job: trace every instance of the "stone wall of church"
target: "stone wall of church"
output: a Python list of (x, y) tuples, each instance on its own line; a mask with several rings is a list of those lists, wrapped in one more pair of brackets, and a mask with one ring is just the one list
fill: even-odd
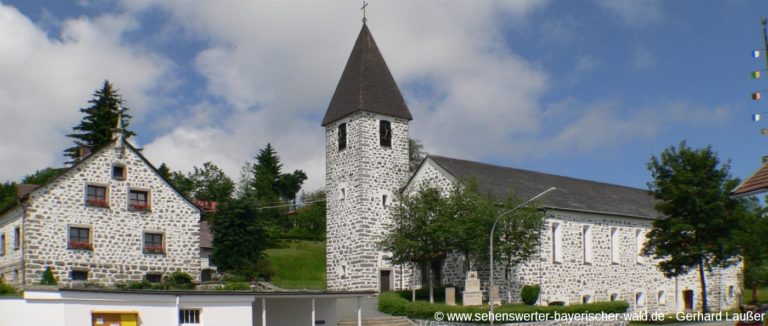
[[(387, 254), (379, 252), (377, 244), (390, 224), (388, 209), (400, 187), (404, 185), (409, 177), (408, 164), (408, 121), (366, 112), (360, 112), (326, 125), (326, 181), (327, 203), (327, 279), (329, 290), (378, 290), (380, 270), (391, 270), (390, 284), (394, 287), (411, 282), (407, 275), (412, 274), (396, 266), (391, 266), (386, 262)], [(381, 146), (379, 140), (379, 122), (383, 119), (391, 122), (392, 136), (391, 147)], [(343, 123), (347, 124), (347, 145), (345, 149), (338, 150), (338, 126)]]
[[(8, 211), (0, 217), (0, 278), (7, 284), (11, 284), (17, 286), (21, 284), (21, 275), (20, 271), (21, 267), (22, 252), (20, 247), (21, 242), (16, 240), (17, 229), (21, 235), (21, 229), (23, 210), (18, 206)], [(19, 246), (14, 245), (18, 242)]]
[[(500, 293), (504, 301), (520, 302), (519, 294), (523, 285), (541, 284), (540, 304), (556, 301), (561, 301), (571, 304), (602, 301), (621, 300), (629, 302), (632, 310), (673, 312), (685, 309), (683, 290), (693, 290), (694, 309), (701, 309), (701, 294), (697, 270), (677, 278), (666, 278), (656, 267), (657, 261), (645, 256), (638, 259), (636, 236), (639, 232), (643, 240), (653, 221), (646, 219), (560, 211), (549, 211), (546, 226), (542, 235), (540, 254), (529, 262), (512, 271), (511, 275), (504, 275), (503, 262), (498, 262), (494, 275), (494, 283), (501, 287)], [(741, 264), (725, 269), (717, 269), (705, 275), (708, 286), (708, 303), (714, 309), (727, 309), (737, 304), (740, 296)], [(444, 284), (463, 285), (464, 275), (460, 256), (452, 255), (445, 261), (443, 279)], [(592, 234), (592, 262), (584, 262), (584, 226), (590, 226)], [(619, 256), (615, 264), (611, 257), (611, 231), (616, 228)], [(487, 296), (488, 280), (488, 268), (486, 264), (478, 267), (483, 289)], [(561, 245), (553, 245), (552, 226), (555, 222), (561, 227), (560, 233)], [(562, 252), (562, 258), (556, 263), (553, 251), (555, 247)]]
[[(24, 235), (26, 284), (38, 283), (46, 267), (51, 267), (60, 284), (66, 285), (72, 283), (72, 271), (88, 271), (88, 282), (107, 284), (118, 282), (142, 280), (148, 273), (167, 274), (176, 271), (184, 271), (199, 280), (200, 267), (199, 250), (199, 211), (168, 185), (135, 153), (129, 149), (122, 149), (113, 145), (94, 154), (47, 186), (32, 193), (27, 205)], [(90, 238), (92, 249), (70, 249), (69, 238), (69, 227), (81, 227), (90, 229)], [(86, 188), (89, 184), (107, 187), (107, 207), (90, 206), (86, 204)], [(149, 208), (146, 212), (129, 209), (128, 196), (130, 190), (148, 191), (149, 195)], [(149, 253), (144, 250), (144, 232), (163, 234), (163, 252)], [(112, 178), (112, 167), (116, 164), (124, 166), (126, 171), (124, 180)]]

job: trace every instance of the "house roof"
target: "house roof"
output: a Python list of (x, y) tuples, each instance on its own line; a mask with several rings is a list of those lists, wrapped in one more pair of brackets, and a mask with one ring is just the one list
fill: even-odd
[(460, 182), (466, 182), (475, 179), (480, 192), (497, 196), (504, 196), (511, 193), (524, 200), (532, 197), (552, 187), (556, 187), (556, 190), (537, 201), (547, 208), (587, 212), (655, 219), (661, 215), (655, 210), (651, 193), (647, 190), (550, 174), (469, 161), (430, 155), (429, 158)]
[(768, 162), (766, 162), (751, 176), (748, 178), (733, 190), (733, 195), (738, 196), (745, 196), (762, 192), (768, 191)]
[(207, 248), (205, 249), (213, 248), (213, 235), (209, 225), (208, 225), (207, 221), (201, 221), (200, 224), (200, 248)]
[(411, 114), (367, 26), (364, 23), (356, 41), (322, 122), (323, 126), (356, 112), (372, 112), (403, 119), (412, 120)]

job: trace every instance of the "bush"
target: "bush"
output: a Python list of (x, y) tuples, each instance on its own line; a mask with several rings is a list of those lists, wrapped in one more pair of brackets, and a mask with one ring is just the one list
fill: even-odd
[(167, 289), (182, 290), (191, 290), (195, 288), (195, 284), (193, 282), (193, 278), (188, 274), (184, 272), (180, 271), (176, 271), (171, 274), (166, 281), (165, 286)]
[(9, 285), (4, 283), (2, 279), (0, 279), (0, 295), (3, 295), (16, 294), (16, 292), (15, 288)]
[(402, 298), (399, 292), (404, 292), (399, 290), (398, 293), (392, 292), (388, 292), (382, 293), (379, 297), (378, 306), (379, 311), (385, 312), (392, 315), (399, 316), (404, 316), (406, 307), (410, 302), (406, 299)]
[[(436, 312), (451, 313), (486, 313), (488, 308), (485, 306), (478, 307), (472, 306), (450, 306), (442, 304), (430, 304), (424, 301), (411, 302), (407, 299), (403, 298), (400, 292), (404, 291), (399, 291), (396, 293), (389, 292), (380, 294), (379, 299), (379, 310), (385, 313), (397, 316), (405, 316), (416, 319), (432, 320)], [(536, 306), (516, 304), (508, 304), (497, 307), (493, 312), (510, 314), (521, 313), (540, 313), (548, 315), (549, 318), (554, 318), (554, 312), (571, 314), (578, 313), (625, 313), (630, 306), (625, 302), (621, 301), (614, 301), (612, 302), (602, 302), (564, 306)]]
[(43, 285), (57, 285), (57, 282), (53, 274), (51, 267), (49, 266), (50, 267), (46, 267), (46, 269), (42, 275), (42, 278), (40, 284)]
[(157, 283), (153, 283), (146, 280), (140, 281), (132, 281), (121, 283), (114, 284), (116, 288), (121, 289), (137, 290), (142, 289), (154, 289), (156, 290), (164, 288), (162, 284)]
[(536, 285), (524, 285), (520, 293), (522, 302), (528, 305), (534, 305), (538, 300), (540, 292), (540, 287), (537, 283)]
[[(445, 302), (445, 288), (436, 286), (433, 288), (434, 300), (436, 302)], [(421, 288), (416, 290), (416, 301), (429, 301), (429, 288), (427, 287), (425, 288)], [(401, 290), (396, 292), (400, 297), (409, 301), (411, 300), (412, 296), (412, 290)], [(457, 295), (457, 299), (459, 299), (460, 295)], [(458, 290), (456, 294), (460, 294)]]
[(246, 282), (237, 282), (229, 281), (224, 283), (224, 285), (216, 287), (215, 290), (226, 291), (242, 291), (251, 290), (250, 284)]

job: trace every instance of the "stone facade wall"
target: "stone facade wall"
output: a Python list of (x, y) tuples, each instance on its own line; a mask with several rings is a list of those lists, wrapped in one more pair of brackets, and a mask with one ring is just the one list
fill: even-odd
[(21, 268), (22, 254), (21, 245), (16, 249), (14, 245), (16, 241), (15, 236), (17, 227), (21, 236), (23, 210), (17, 206), (4, 214), (0, 218), (0, 240), (4, 239), (4, 243), (0, 247), (4, 247), (4, 252), (0, 249), (0, 278), (7, 284), (11, 284), (17, 286), (21, 284)]
[[(360, 112), (326, 125), (326, 179), (327, 205), (327, 281), (329, 290), (379, 290), (379, 270), (391, 270), (391, 285), (396, 288), (409, 282), (410, 272), (404, 272), (403, 268), (390, 266), (386, 261), (386, 254), (378, 251), (377, 244), (390, 223), (388, 209), (400, 188), (405, 184), (409, 176), (408, 163), (408, 121), (366, 112)], [(383, 119), (391, 122), (392, 147), (382, 147), (379, 142), (379, 122)], [(338, 126), (342, 123), (347, 123), (347, 146), (342, 151), (338, 149)], [(383, 196), (387, 198), (385, 204)]]
[[(638, 231), (644, 236), (651, 227), (652, 220), (617, 216), (559, 211), (549, 211), (545, 229), (542, 234), (540, 255), (516, 269), (507, 278), (504, 274), (502, 263), (495, 267), (494, 284), (500, 286), (500, 293), (503, 301), (520, 302), (519, 294), (523, 285), (541, 284), (540, 305), (557, 300), (572, 304), (582, 303), (588, 295), (591, 302), (610, 301), (612, 295), (616, 295), (615, 299), (629, 302), (631, 311), (651, 311), (672, 312), (684, 310), (683, 291), (694, 290), (694, 310), (701, 310), (701, 294), (697, 270), (678, 278), (666, 278), (657, 268), (658, 261), (643, 256), (638, 263), (635, 236)], [(708, 302), (711, 309), (727, 309), (736, 306), (741, 295), (741, 264), (725, 269), (717, 269), (704, 275), (708, 285)], [(454, 255), (445, 260), (443, 283), (448, 284), (463, 284), (464, 275), (460, 258)], [(563, 256), (560, 262), (554, 262), (551, 226), (556, 222), (563, 228), (561, 233)], [(586, 224), (592, 228), (592, 263), (584, 262), (583, 228)], [(619, 248), (619, 263), (612, 263), (610, 234), (613, 228), (617, 229)], [(487, 295), (488, 281), (488, 268), (486, 264), (478, 267), (483, 289)], [(641, 297), (638, 303), (638, 293)]]
[[(142, 280), (147, 273), (169, 273), (175, 271), (184, 271), (199, 280), (200, 272), (199, 224), (200, 212), (167, 184), (133, 150), (113, 145), (88, 157), (79, 165), (45, 187), (33, 192), (27, 203), (24, 234), (26, 284), (38, 283), (43, 272), (49, 265), (62, 285), (70, 284), (72, 270), (88, 271), (88, 281), (106, 284), (118, 282)], [(92, 249), (68, 249), (69, 226), (81, 226), (90, 228)], [(86, 205), (86, 185), (99, 185), (107, 188), (108, 207), (98, 207)], [(131, 210), (128, 206), (128, 194), (130, 190), (148, 191), (150, 209), (146, 211)], [(163, 233), (164, 253), (144, 253), (144, 232)], [(126, 175), (125, 180), (112, 179), (112, 164), (125, 165)]]

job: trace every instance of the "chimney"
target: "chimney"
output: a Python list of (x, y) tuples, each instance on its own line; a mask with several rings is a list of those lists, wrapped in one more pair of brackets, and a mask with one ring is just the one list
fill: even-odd
[(80, 145), (78, 148), (78, 161), (82, 161), (85, 158), (90, 155), (92, 150), (90, 146), (84, 145)]

